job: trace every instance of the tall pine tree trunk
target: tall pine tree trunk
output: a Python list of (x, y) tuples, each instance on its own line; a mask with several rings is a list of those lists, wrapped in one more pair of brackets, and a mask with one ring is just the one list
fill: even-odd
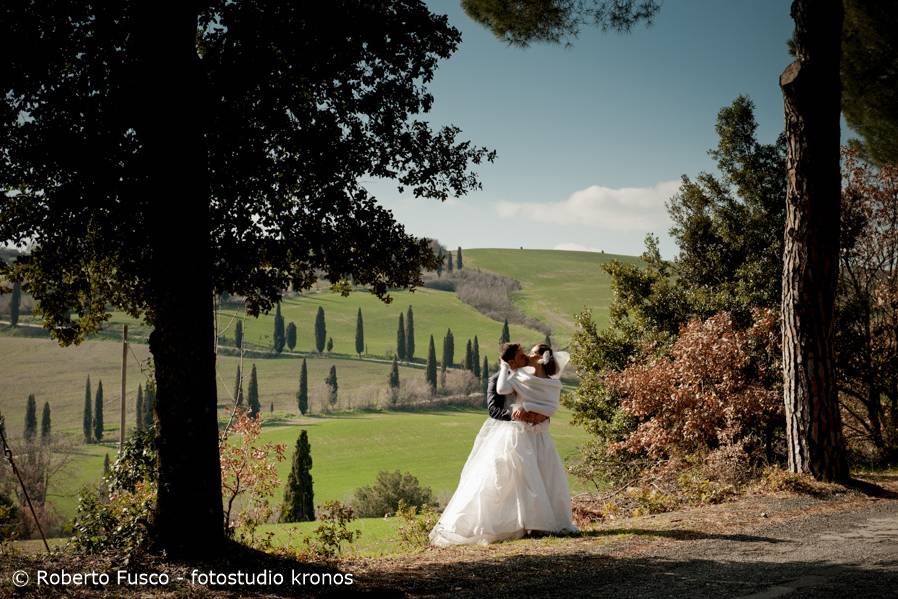
[(786, 415), (789, 468), (792, 472), (809, 473), (822, 480), (845, 480), (848, 474), (835, 381), (833, 342), (833, 318), (839, 255), (840, 195), (840, 44), (843, 13), (841, 0), (794, 0), (791, 11), (795, 24), (796, 60), (781, 75), (780, 84), (783, 91), (788, 149), (787, 172), (788, 177), (782, 303), (784, 396)]
[(149, 230), (151, 263), (149, 295), (153, 328), (149, 343), (155, 366), (156, 392), (155, 396), (156, 438), (159, 456), (159, 483), (155, 537), (158, 547), (176, 556), (196, 557), (218, 553), (224, 541), (213, 339), (213, 311), (209, 201), (202, 115), (204, 85), (196, 49), (197, 9), (191, 2), (164, 5), (141, 3), (136, 16), (139, 21), (135, 43), (139, 56), (134, 89), (139, 92), (138, 138), (144, 155), (146, 196), (143, 200), (145, 223)]

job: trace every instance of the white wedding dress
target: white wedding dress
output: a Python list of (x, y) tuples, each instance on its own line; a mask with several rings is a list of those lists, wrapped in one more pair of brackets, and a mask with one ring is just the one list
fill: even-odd
[[(430, 535), (431, 545), (444, 546), (459, 544), (484, 544), (523, 537), (530, 530), (575, 534), (578, 530), (572, 519), (571, 500), (566, 472), (549, 431), (549, 419), (536, 425), (515, 421), (507, 421), (487, 418), (477, 435), (461, 474), (458, 486)], [(497, 383), (497, 392), (507, 395), (512, 391), (514, 401), (509, 407), (520, 406), (552, 417), (558, 407), (561, 389), (560, 372), (549, 379), (533, 376), (533, 368), (523, 368), (511, 372), (503, 361)], [(565, 352), (555, 352), (558, 357)]]

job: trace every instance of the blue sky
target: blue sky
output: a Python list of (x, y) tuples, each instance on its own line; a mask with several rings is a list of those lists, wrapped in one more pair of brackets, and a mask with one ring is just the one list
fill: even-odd
[(571, 46), (541, 44), (525, 49), (509, 47), (464, 14), (457, 0), (430, 0), (431, 11), (448, 15), (450, 23), (463, 33), (458, 52), (440, 66), (429, 88), (436, 101), (429, 119), (434, 125), (455, 124), (474, 142), (497, 150), (497, 160), (478, 169), (484, 189), (448, 202), (399, 196), (392, 184), (375, 180), (365, 184), (412, 234), (437, 238), (448, 247), (590, 248), (625, 254), (641, 254), (645, 233), (659, 234), (666, 258), (674, 255), (664, 203), (676, 190), (681, 175), (715, 170), (706, 151), (717, 143), (714, 128), (717, 111), (741, 93), (755, 101), (760, 141), (772, 142), (783, 126), (783, 105), (777, 77), (791, 60), (785, 44), (793, 28), (787, 0), (666, 0), (654, 24), (623, 35), (587, 26)]

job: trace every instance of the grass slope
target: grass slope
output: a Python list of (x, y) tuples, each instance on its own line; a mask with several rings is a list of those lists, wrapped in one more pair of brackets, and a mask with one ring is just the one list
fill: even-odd
[[(336, 417), (303, 418), (301, 424), (263, 429), (262, 440), (285, 443), (291, 455), (300, 430), (307, 429), (313, 457), (313, 475), (316, 504), (332, 499), (348, 500), (356, 487), (372, 484), (379, 470), (412, 472), (423, 485), (431, 487), (437, 497), (447, 500), (457, 483), (463, 465), (471, 449), (474, 438), (487, 417), (486, 410), (462, 409), (409, 413), (397, 412), (358, 412)], [(587, 437), (585, 431), (570, 424), (570, 413), (563, 408), (552, 420), (552, 435), (562, 459), (570, 456)], [(286, 481), (290, 466), (289, 458), (278, 468), (282, 481)], [(578, 489), (582, 486), (571, 478), (571, 484)], [(282, 497), (279, 493), (275, 498), (278, 503)]]
[(608, 319), (608, 309), (611, 299), (610, 277), (601, 268), (602, 264), (615, 259), (626, 262), (639, 262), (637, 257), (588, 252), (549, 250), (479, 249), (463, 249), (464, 266), (490, 271), (516, 279), (521, 282), (522, 290), (515, 294), (514, 301), (524, 312), (547, 323), (553, 330), (553, 341), (560, 346), (566, 345), (574, 331), (574, 316), (585, 307), (591, 307), (599, 326), (604, 327)]
[[(348, 298), (330, 292), (312, 293), (284, 300), (281, 307), (285, 322), (295, 322), (298, 329), (297, 352), (314, 351), (314, 323), (319, 306), (324, 309), (328, 337), (334, 338), (334, 352), (354, 355), (357, 311), (360, 307), (363, 315), (365, 339), (369, 354), (384, 356), (395, 352), (399, 313), (405, 314), (410, 304), (414, 309), (415, 357), (426, 360), (430, 334), (434, 336), (438, 360), (442, 358), (442, 341), (448, 328), (452, 328), (455, 339), (455, 363), (463, 361), (466, 341), (477, 335), (481, 349), (481, 360), (485, 354), (494, 365), (502, 324), (483, 315), (472, 307), (461, 302), (453, 293), (422, 288), (414, 292), (402, 291), (392, 293), (393, 303), (385, 304), (368, 292), (353, 292)], [(265, 346), (271, 346), (274, 313), (248, 319), (244, 322), (244, 335), (247, 340)], [(538, 332), (521, 327), (512, 327), (512, 335), (516, 338), (538, 339), (542, 337)], [(226, 312), (219, 318), (222, 329), (228, 325), (231, 315)], [(228, 338), (233, 338), (233, 331), (225, 334)]]
[[(106, 438), (117, 441), (120, 418), (121, 345), (106, 341), (87, 341), (77, 346), (62, 348), (54, 341), (44, 338), (0, 337), (0, 361), (4, 366), (0, 399), (0, 411), (5, 417), (8, 434), (14, 439), (22, 436), (27, 395), (34, 392), (38, 403), (38, 418), (44, 401), (50, 402), (53, 430), (69, 432), (81, 436), (86, 376), (90, 375), (94, 395), (100, 380), (104, 382), (104, 417)], [(320, 411), (325, 392), (324, 381), (332, 365), (336, 365), (343, 405), (359, 405), (365, 393), (373, 393), (387, 385), (390, 365), (347, 358), (308, 358), (310, 400), (312, 413)], [(244, 393), (247, 387), (251, 366), (256, 363), (262, 410), (267, 415), (273, 402), (276, 414), (297, 414), (296, 399), (301, 359), (294, 357), (254, 360), (247, 355), (244, 359)], [(137, 386), (145, 382), (146, 376), (142, 371), (148, 356), (148, 346), (133, 344), (129, 352), (126, 401), (126, 423), (134, 427)], [(230, 356), (218, 356), (218, 375), (219, 418), (226, 418), (229, 414), (239, 358)], [(424, 378), (423, 369), (400, 367), (400, 379)]]
[[(378, 471), (399, 469), (412, 472), (438, 495), (452, 493), (474, 438), (487, 415), (481, 410), (447, 410), (419, 413), (359, 411), (340, 415), (303, 417), (297, 425), (265, 427), (262, 439), (286, 443), (291, 452), (300, 429), (307, 428), (313, 450), (316, 503), (331, 499), (347, 499), (355, 488), (373, 482)], [(85, 377), (90, 372), (94, 391), (99, 380), (104, 380), (106, 443), (79, 446), (68, 471), (51, 482), (50, 494), (59, 511), (68, 518), (75, 512), (77, 489), (101, 476), (104, 453), (114, 459), (117, 449), (119, 406), (118, 380), (121, 356), (120, 345), (105, 341), (87, 341), (76, 347), (60, 348), (52, 339), (0, 337), (0, 360), (5, 366), (0, 405), (11, 437), (21, 437), (27, 393), (35, 393), (39, 404), (50, 401), (54, 431), (70, 432), (80, 439)], [(324, 379), (332, 364), (336, 364), (342, 393), (360, 400), (386, 383), (390, 365), (347, 359), (314, 358), (308, 361), (313, 413), (317, 413)], [(268, 418), (270, 402), (275, 404), (274, 421), (296, 414), (295, 399), (300, 361), (294, 357), (256, 360), (264, 416)], [(563, 409), (553, 421), (553, 435), (562, 458), (569, 455), (587, 436), (583, 430), (569, 425), (569, 414)], [(138, 362), (147, 359), (147, 346), (133, 345), (129, 360), (127, 410), (126, 417), (129, 427), (135, 422), (134, 406), (137, 384), (144, 380)], [(223, 420), (229, 413), (229, 400), (238, 358), (219, 357), (219, 415)], [(400, 367), (400, 379), (425, 376), (422, 370)], [(286, 481), (289, 464), (285, 460), (280, 469), (281, 481)], [(247, 373), (253, 361), (246, 360)], [(274, 500), (281, 501), (280, 490)]]

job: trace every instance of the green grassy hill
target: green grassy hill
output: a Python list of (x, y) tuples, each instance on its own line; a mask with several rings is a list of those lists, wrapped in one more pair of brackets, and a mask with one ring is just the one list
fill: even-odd
[[(329, 499), (347, 499), (355, 488), (372, 482), (380, 469), (410, 471), (445, 500), (453, 490), (473, 440), (486, 415), (482, 410), (449, 410), (413, 413), (360, 410), (329, 416), (304, 417), (292, 425), (295, 415), (300, 359), (294, 356), (267, 357), (248, 355), (243, 359), (246, 377), (253, 363), (257, 365), (263, 415), (268, 419), (263, 438), (288, 444), (290, 451), (300, 428), (308, 429), (313, 450), (316, 504)], [(340, 383), (341, 408), (360, 408), (386, 388), (389, 364), (355, 359), (356, 310), (362, 309), (368, 353), (379, 357), (395, 351), (398, 314), (414, 306), (416, 357), (425, 359), (430, 335), (434, 335), (439, 359), (446, 329), (452, 327), (456, 342), (455, 362), (463, 361), (465, 341), (478, 335), (482, 354), (495, 364), (501, 325), (460, 301), (454, 293), (422, 288), (414, 292), (393, 292), (393, 302), (387, 305), (366, 292), (353, 292), (348, 298), (319, 289), (281, 303), (285, 322), (295, 321), (299, 331), (297, 351), (310, 352), (314, 344), (313, 324), (319, 305), (325, 310), (328, 333), (335, 340), (334, 355), (308, 358), (312, 414), (319, 414), (324, 395), (323, 382), (332, 364), (336, 366)], [(99, 477), (105, 453), (114, 458), (117, 449), (121, 347), (115, 340), (123, 323), (130, 323), (132, 339), (144, 339), (149, 332), (143, 324), (117, 312), (103, 336), (63, 349), (38, 329), (0, 327), (0, 363), (5, 364), (0, 386), (0, 407), (12, 437), (21, 437), (27, 394), (35, 393), (39, 407), (50, 401), (54, 431), (66, 431), (80, 437), (86, 375), (90, 374), (94, 390), (101, 379), (105, 385), (106, 443), (78, 446), (70, 470), (51, 485), (50, 496), (64, 517), (74, 514), (78, 487)], [(593, 307), (600, 325), (606, 321), (610, 291), (608, 277), (598, 267), (609, 259), (635, 260), (635, 258), (582, 252), (464, 249), (465, 267), (488, 270), (518, 279), (524, 288), (513, 299), (523, 311), (550, 324), (556, 344), (565, 345), (573, 331), (573, 315), (585, 306)], [(147, 346), (134, 342), (129, 353), (126, 420), (133, 427), (136, 386), (146, 380)], [(238, 357), (220, 355), (218, 363), (219, 418), (228, 417)], [(562, 457), (570, 455), (587, 435), (569, 424), (569, 414), (563, 410), (553, 422), (553, 434)], [(270, 348), (274, 313), (245, 320), (245, 339), (251, 344)], [(223, 340), (233, 339), (234, 318), (244, 314), (225, 309), (218, 319)], [(531, 329), (511, 326), (512, 339), (539, 341), (544, 335)], [(423, 379), (421, 368), (400, 367), (401, 380)], [(286, 479), (288, 464), (283, 463), (280, 474)], [(573, 490), (583, 487), (572, 479)]]
[[(407, 311), (410, 304), (414, 309), (415, 357), (426, 359), (430, 334), (434, 336), (438, 360), (441, 359), (442, 341), (448, 328), (452, 328), (455, 340), (455, 361), (463, 361), (465, 341), (478, 335), (482, 356), (487, 355), (491, 364), (495, 362), (502, 325), (478, 312), (475, 308), (463, 303), (451, 292), (420, 288), (414, 292), (401, 291), (392, 293), (393, 303), (385, 304), (368, 292), (353, 292), (348, 298), (329, 292), (307, 294), (283, 301), (281, 307), (285, 322), (294, 321), (298, 328), (297, 351), (314, 351), (314, 321), (319, 306), (324, 308), (328, 336), (334, 339), (334, 352), (354, 354), (357, 311), (361, 307), (364, 322), (365, 340), (369, 353), (381, 356), (395, 353), (398, 315)], [(271, 346), (274, 312), (256, 319), (250, 318), (245, 321), (244, 332), (246, 340), (265, 346)], [(512, 327), (513, 338), (541, 339), (540, 333), (520, 327)], [(227, 326), (230, 312), (224, 312), (220, 318), (220, 327)], [(234, 337), (231, 332), (226, 334), (230, 338)]]
[[(455, 337), (455, 363), (463, 362), (466, 341), (478, 336), (482, 357), (487, 356), (491, 364), (495, 364), (502, 324), (485, 316), (472, 307), (462, 302), (451, 292), (420, 288), (413, 292), (405, 291), (391, 292), (392, 302), (387, 305), (366, 291), (355, 291), (347, 297), (328, 291), (310, 291), (300, 296), (283, 299), (281, 307), (285, 323), (294, 322), (298, 328), (296, 352), (315, 352), (314, 323), (319, 306), (324, 309), (327, 333), (334, 341), (334, 353), (354, 356), (357, 312), (360, 307), (363, 315), (365, 342), (369, 355), (386, 356), (395, 353), (399, 313), (406, 314), (409, 305), (413, 306), (415, 338), (415, 358), (426, 361), (430, 334), (434, 337), (438, 360), (442, 359), (442, 340), (450, 327)], [(244, 319), (244, 337), (248, 347), (272, 348), (274, 310), (255, 318), (226, 307), (219, 313), (219, 327), (222, 344), (233, 344), (235, 318)], [(108, 332), (120, 331), (120, 325), (126, 322), (134, 335), (145, 336), (149, 333), (146, 326), (122, 313), (116, 311), (107, 326)], [(544, 336), (536, 331), (514, 325), (510, 327), (513, 338), (539, 340)]]
[(585, 307), (592, 308), (600, 328), (607, 323), (609, 306), (611, 298), (610, 278), (601, 268), (602, 264), (612, 260), (628, 262), (639, 262), (637, 257), (598, 253), (551, 250), (483, 249), (463, 249), (464, 266), (489, 271), (516, 279), (522, 284), (522, 290), (514, 295), (513, 301), (528, 315), (546, 322), (553, 329), (553, 339), (559, 347), (566, 345), (574, 331), (574, 316)]

